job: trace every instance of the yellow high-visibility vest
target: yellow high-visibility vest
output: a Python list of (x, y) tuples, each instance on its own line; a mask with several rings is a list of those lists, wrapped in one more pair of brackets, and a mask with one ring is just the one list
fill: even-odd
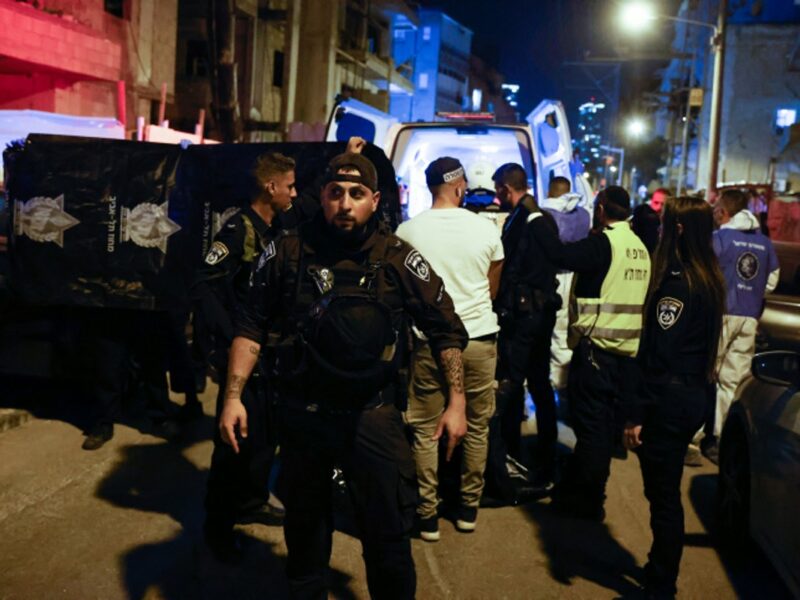
[(613, 353), (628, 356), (636, 356), (642, 330), (643, 308), (649, 284), (651, 266), (649, 253), (628, 222), (620, 222), (607, 227), (604, 233), (610, 241), (612, 258), (610, 267), (602, 284), (599, 298), (576, 298), (577, 317), (571, 327), (571, 339), (589, 337), (595, 346)]

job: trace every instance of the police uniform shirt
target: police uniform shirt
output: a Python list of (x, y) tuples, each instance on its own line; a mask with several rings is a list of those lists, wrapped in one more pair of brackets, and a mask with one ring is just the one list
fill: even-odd
[[(215, 237), (197, 274), (192, 295), (200, 304), (201, 311), (216, 335), (222, 338), (220, 342), (224, 345), (228, 345), (233, 338), (234, 330), (232, 316), (238, 305), (246, 299), (248, 294), (251, 264), (277, 234), (280, 226), (277, 222), (272, 226), (268, 225), (251, 207), (247, 206), (227, 220)], [(245, 218), (249, 219), (254, 231), (254, 239), (248, 240), (248, 228), (245, 222)], [(289, 218), (293, 223), (294, 217), (288, 213), (284, 219)], [(250, 254), (248, 263), (245, 259), (245, 254)], [(253, 248), (247, 249), (247, 244), (252, 244)]]
[(386, 291), (383, 299), (393, 309), (404, 309), (428, 338), (433, 349), (438, 352), (448, 348), (465, 348), (467, 341), (466, 330), (456, 314), (452, 300), (445, 290), (443, 282), (417, 250), (391, 233), (387, 227), (372, 220), (366, 236), (351, 247), (335, 236), (319, 214), (315, 219), (295, 231), (283, 233), (269, 245), (259, 258), (254, 273), (248, 301), (241, 306), (236, 320), (236, 335), (261, 343), (267, 330), (272, 329), (275, 323), (291, 317), (292, 306), (286, 306), (287, 302), (297, 302), (290, 290), (296, 283), (297, 258), (300, 253), (300, 243), (304, 243), (307, 251), (314, 253), (314, 262), (331, 267), (348, 261), (361, 265), (367, 265), (370, 252), (380, 236), (388, 236), (386, 256)]
[[(530, 223), (528, 217), (532, 214), (525, 205), (525, 198), (532, 198), (528, 196), (523, 198), (509, 216), (503, 228), (502, 239), (506, 260), (501, 275), (500, 289), (498, 299), (505, 298), (515, 285), (524, 284), (546, 293), (554, 292), (557, 284), (556, 277), (557, 269), (545, 254), (537, 249), (540, 228), (547, 228), (549, 234), (558, 237), (558, 229), (554, 219), (548, 212), (542, 211), (541, 216)], [(533, 226), (537, 222), (541, 222), (540, 226)]]

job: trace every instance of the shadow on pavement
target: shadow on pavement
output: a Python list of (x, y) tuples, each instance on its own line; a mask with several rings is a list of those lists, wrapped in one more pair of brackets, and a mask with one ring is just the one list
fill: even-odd
[(686, 535), (685, 546), (699, 546), (716, 547), (724, 568), (739, 598), (748, 599), (769, 598), (773, 600), (789, 599), (793, 598), (775, 570), (761, 551), (753, 543), (753, 550), (745, 564), (740, 567), (735, 565), (720, 552), (713, 534), (715, 527), (715, 503), (718, 478), (716, 474), (701, 474), (693, 477), (690, 484), (689, 497), (695, 511), (705, 530), (712, 533)]
[[(151, 595), (154, 589), (166, 600), (191, 598), (206, 599), (223, 599), (288, 598), (288, 587), (284, 572), (286, 559), (278, 554), (275, 545), (255, 537), (259, 526), (249, 526), (242, 531), (244, 560), (240, 565), (228, 566), (216, 561), (203, 542), (202, 527), (207, 468), (200, 468), (185, 456), (185, 451), (211, 437), (212, 420), (208, 417), (187, 430), (182, 438), (174, 442), (123, 446), (119, 451), (121, 460), (113, 472), (98, 485), (96, 496), (118, 507), (166, 515), (178, 525), (179, 531), (168, 539), (155, 541), (143, 531), (142, 536), (150, 539), (119, 557), (121, 575), (131, 600), (141, 600)], [(337, 598), (347, 599), (355, 597), (348, 588), (350, 578), (347, 574), (330, 571), (331, 590)]]
[(607, 525), (560, 515), (555, 512), (549, 504), (538, 503), (525, 506), (527, 514), (538, 526), (538, 534), (542, 544), (542, 548), (549, 560), (549, 567), (552, 577), (563, 584), (570, 585), (573, 578), (581, 578), (616, 592), (621, 596), (625, 597), (637, 594), (643, 575), (643, 571), (632, 554), (618, 543), (611, 534)]

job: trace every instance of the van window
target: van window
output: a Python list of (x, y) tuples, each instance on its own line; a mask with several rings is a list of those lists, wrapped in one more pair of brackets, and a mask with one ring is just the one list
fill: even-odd
[(469, 190), (485, 190), (491, 199), (494, 193), (493, 174), (498, 167), (509, 162), (521, 164), (527, 172), (529, 188), (534, 189), (535, 171), (530, 139), (524, 129), (505, 128), (488, 125), (468, 125), (416, 126), (410, 125), (400, 131), (392, 151), (392, 159), (399, 185), (403, 188), (405, 205), (404, 212), (410, 218), (431, 206), (431, 197), (425, 181), (424, 169), (434, 160), (443, 156), (450, 156), (458, 159), (465, 168)]

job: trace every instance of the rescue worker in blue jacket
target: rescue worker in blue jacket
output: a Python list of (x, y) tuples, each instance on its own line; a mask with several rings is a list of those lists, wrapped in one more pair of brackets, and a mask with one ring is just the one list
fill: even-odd
[(555, 507), (574, 516), (602, 521), (605, 517), (604, 501), (613, 447), (622, 430), (619, 407), (635, 399), (637, 367), (635, 357), (638, 351), (642, 325), (642, 311), (650, 276), (650, 260), (648, 252), (629, 224), (630, 200), (628, 193), (621, 187), (611, 186), (599, 192), (595, 200), (593, 233), (577, 243), (563, 244), (545, 221), (534, 214), (532, 222), (539, 246), (558, 267), (574, 271), (576, 275), (574, 289), (576, 316), (570, 327), (570, 345), (573, 349), (568, 382), (571, 421), (577, 440), (567, 469), (553, 496)]
[(241, 308), (233, 344), (220, 429), (224, 440), (236, 451), (249, 436), (250, 417), (240, 395), (263, 347), (271, 356), (271, 383), (277, 386), (284, 412), (281, 430), (281, 470), (277, 489), (286, 509), (284, 529), (288, 552), (287, 569), (293, 598), (327, 598), (326, 572), (332, 546), (331, 475), (335, 466), (341, 467), (356, 511), (370, 593), (373, 598), (414, 598), (416, 581), (410, 543), (417, 497), (414, 462), (396, 402), (405, 385), (398, 376), (403, 359), (404, 320), (410, 315), (429, 340), (448, 386), (449, 404), (440, 418), (435, 437), (447, 436), (449, 457), (466, 431), (464, 380), (461, 352), (468, 339), (441, 280), (418, 251), (392, 234), (375, 216), (380, 197), (375, 166), (361, 154), (339, 154), (329, 164), (321, 197), (321, 212), (309, 222), (271, 242), (258, 260), (248, 301)]
[(643, 371), (642, 401), (627, 405), (623, 443), (630, 449), (635, 449), (639, 457), (646, 496), (650, 503), (653, 543), (645, 569), (647, 598), (674, 598), (684, 536), (684, 518), (681, 500), (681, 483), (684, 456), (692, 437), (703, 422), (707, 409), (709, 382), (713, 381), (726, 294), (725, 282), (711, 245), (713, 226), (712, 209), (703, 199), (685, 198), (668, 198), (664, 206), (661, 234), (653, 262), (652, 288), (648, 296), (639, 359)]
[[(259, 156), (254, 173), (261, 191), (253, 202), (228, 219), (215, 237), (200, 269), (193, 291), (197, 307), (195, 322), (201, 321), (212, 336), (214, 348), (211, 359), (220, 374), (220, 389), (217, 399), (216, 418), (220, 416), (223, 406), (224, 378), (227, 371), (228, 349), (234, 337), (233, 315), (248, 295), (252, 264), (276, 236), (280, 227), (293, 225), (297, 215), (291, 204), (297, 194), (295, 188), (295, 161), (276, 152)], [(269, 504), (269, 476), (277, 444), (276, 418), (263, 375), (258, 369), (241, 396), (251, 416), (250, 436), (238, 455), (216, 433), (207, 487), (205, 533), (207, 542), (218, 558), (226, 562), (238, 559), (238, 550), (233, 530), (235, 522), (275, 524), (280, 522), (283, 510)]]

